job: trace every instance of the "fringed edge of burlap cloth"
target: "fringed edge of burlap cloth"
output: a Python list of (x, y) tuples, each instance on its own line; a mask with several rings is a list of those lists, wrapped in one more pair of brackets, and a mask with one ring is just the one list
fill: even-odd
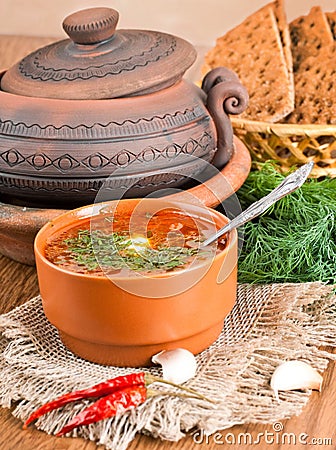
[[(336, 359), (336, 355), (321, 350), (321, 346), (336, 346), (336, 316), (335, 287), (317, 283), (258, 285), (254, 286), (240, 285), (238, 289), (238, 300), (234, 310), (227, 319), (222, 333), (216, 343), (197, 357), (199, 369), (197, 376), (187, 384), (206, 396), (218, 400), (216, 406), (202, 400), (162, 396), (151, 399), (136, 409), (118, 417), (102, 421), (74, 431), (72, 435), (89, 439), (109, 449), (124, 450), (138, 432), (176, 442), (192, 429), (202, 429), (206, 435), (243, 423), (271, 423), (299, 414), (309, 398), (310, 392), (293, 391), (280, 393), (280, 403), (275, 398), (269, 384), (271, 375), (281, 362), (294, 359), (306, 361), (322, 373), (326, 368), (330, 359)], [(13, 415), (24, 420), (43, 403), (65, 392), (86, 387), (105, 379), (130, 372), (135, 369), (123, 369), (96, 365), (76, 357), (66, 350), (59, 340), (56, 330), (48, 323), (43, 314), (40, 298), (38, 297), (11, 312), (0, 317), (0, 402), (3, 407), (13, 407)], [(50, 413), (37, 421), (35, 426), (51, 434), (57, 433), (65, 423), (87, 405), (89, 400)], [(160, 374), (159, 368), (148, 369), (153, 374)]]

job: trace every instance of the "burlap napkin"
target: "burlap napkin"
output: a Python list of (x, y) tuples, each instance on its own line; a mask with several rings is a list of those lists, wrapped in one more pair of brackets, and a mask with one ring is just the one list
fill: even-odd
[[(201, 400), (161, 396), (149, 400), (138, 408), (119, 417), (106, 420), (75, 430), (73, 434), (92, 440), (108, 449), (124, 450), (138, 432), (147, 433), (163, 439), (177, 441), (190, 429), (201, 429), (205, 433), (210, 433), (230, 427), (235, 424), (259, 422), (270, 423), (299, 414), (309, 397), (310, 392), (293, 391), (280, 393), (280, 404), (276, 401), (269, 384), (271, 375), (278, 364), (285, 360), (298, 359), (306, 361), (322, 372), (327, 367), (328, 361), (336, 356), (319, 349), (324, 345), (336, 346), (336, 300), (334, 287), (319, 283), (242, 286), (238, 286), (238, 300), (232, 312), (227, 318), (221, 336), (211, 347), (197, 356), (198, 374), (188, 385), (209, 397), (218, 400), (217, 406)], [(84, 388), (103, 380), (134, 371), (134, 369), (108, 367), (90, 363), (75, 356), (63, 346), (54, 327), (45, 318), (41, 304), (41, 299), (37, 297), (11, 312), (0, 317), (0, 404), (6, 408), (17, 402), (13, 414), (24, 421), (37, 406), (61, 394), (75, 389)], [(87, 405), (88, 401), (71, 405), (50, 413), (35, 423), (38, 428), (48, 433), (56, 433), (71, 418)], [(151, 367), (150, 372), (160, 376), (160, 369)]]

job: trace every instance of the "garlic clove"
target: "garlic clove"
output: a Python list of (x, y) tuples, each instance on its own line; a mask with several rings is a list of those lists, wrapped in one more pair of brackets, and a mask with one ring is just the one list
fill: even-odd
[(163, 373), (163, 378), (168, 381), (178, 384), (184, 383), (195, 376), (197, 368), (197, 364), (195, 356), (189, 351), (182, 348), (178, 348), (173, 350), (164, 350), (160, 352), (152, 357), (152, 362), (156, 364), (161, 364)]
[(270, 384), (274, 392), (276, 398), (279, 402), (278, 391), (284, 391), (300, 389), (309, 389), (321, 391), (323, 379), (321, 375), (310, 365), (302, 361), (292, 360), (283, 363), (277, 367), (272, 376)]

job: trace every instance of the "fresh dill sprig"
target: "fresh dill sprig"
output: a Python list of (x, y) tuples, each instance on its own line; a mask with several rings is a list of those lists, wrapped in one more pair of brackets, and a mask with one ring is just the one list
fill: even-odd
[[(178, 247), (162, 247), (155, 249), (148, 246), (137, 248), (137, 247), (127, 233), (121, 232), (106, 233), (99, 230), (79, 230), (77, 236), (65, 240), (66, 247), (66, 261), (70, 260), (83, 267), (90, 272), (101, 270), (118, 270), (125, 268), (136, 271), (143, 271), (147, 272), (158, 271), (169, 271), (177, 268), (181, 268), (186, 265), (190, 257), (196, 254), (198, 250), (194, 248)], [(63, 260), (57, 262), (62, 265)]]
[[(301, 188), (280, 200), (261, 216), (246, 224), (244, 228), (244, 242), (238, 265), (239, 275), (239, 281), (243, 283), (302, 282), (319, 281), (336, 284), (336, 228), (335, 224), (336, 210), (336, 179), (326, 178), (322, 180), (311, 179), (305, 182)], [(242, 209), (266, 195), (280, 183), (285, 176), (277, 171), (274, 162), (261, 163), (261, 170), (252, 171), (244, 184), (237, 193)]]

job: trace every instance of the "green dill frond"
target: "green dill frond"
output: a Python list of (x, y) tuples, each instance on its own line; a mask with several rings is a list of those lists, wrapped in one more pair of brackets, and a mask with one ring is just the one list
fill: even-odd
[[(306, 181), (301, 188), (274, 204), (266, 213), (244, 226), (244, 243), (238, 264), (239, 272), (239, 281), (245, 283), (299, 282), (320, 281), (336, 284), (336, 230), (335, 226), (336, 212), (336, 179), (326, 178), (320, 181), (313, 179)], [(237, 194), (243, 209), (247, 208), (250, 204), (266, 195), (280, 183), (285, 176), (279, 173), (272, 162), (261, 164), (261, 170), (251, 172), (247, 180)]]

